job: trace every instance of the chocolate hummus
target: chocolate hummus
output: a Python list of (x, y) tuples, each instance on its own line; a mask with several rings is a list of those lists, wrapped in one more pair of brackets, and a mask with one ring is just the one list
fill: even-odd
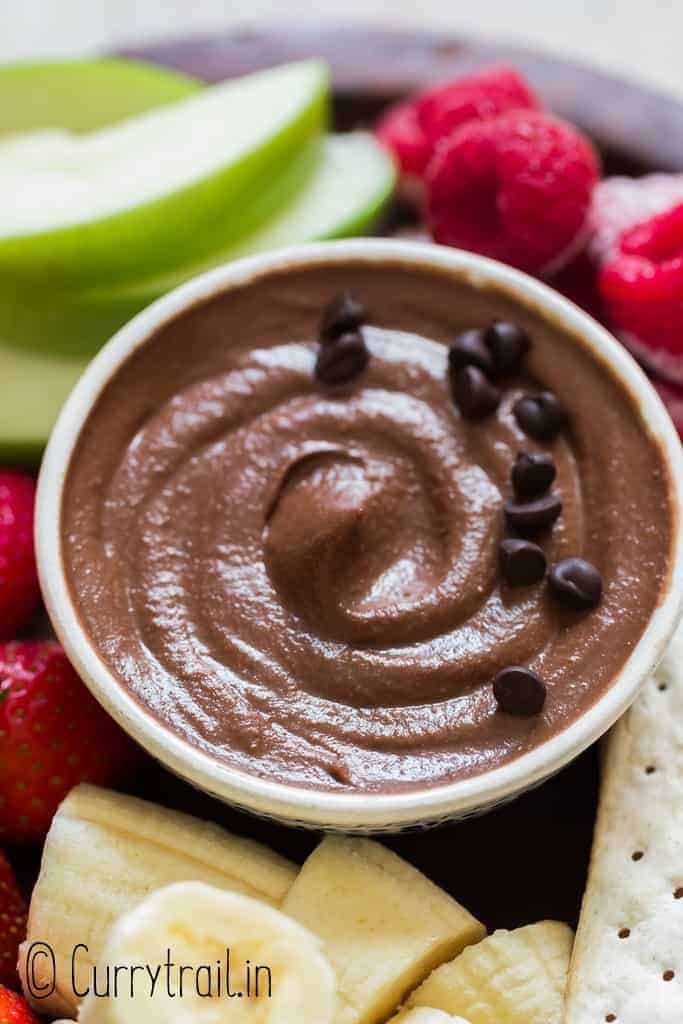
[[(385, 790), (435, 783), (482, 772), (528, 751), (572, 722), (610, 686), (657, 605), (669, 562), (673, 512), (663, 458), (623, 389), (580, 343), (503, 294), (477, 290), (440, 273), (389, 263), (381, 267), (352, 263), (273, 273), (193, 309), (162, 329), (126, 362), (98, 399), (73, 457), (64, 493), (63, 542), (68, 578), (83, 621), (101, 656), (128, 690), (169, 729), (233, 766), (283, 781), (321, 787)], [(448, 360), (453, 338), (500, 320), (530, 341), (522, 359), (497, 380), (470, 336)], [(319, 349), (322, 310), (344, 289), (367, 311), (345, 326), (343, 354)]]

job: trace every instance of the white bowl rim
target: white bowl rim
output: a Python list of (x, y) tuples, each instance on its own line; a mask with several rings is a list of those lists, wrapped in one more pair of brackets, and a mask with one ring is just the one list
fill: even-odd
[[(40, 579), (46, 606), (57, 634), (73, 664), (100, 703), (144, 748), (178, 775), (223, 800), (262, 815), (310, 827), (379, 830), (413, 826), (468, 815), (516, 795), (560, 769), (602, 735), (629, 706), (663, 654), (683, 611), (683, 449), (666, 409), (648, 379), (626, 350), (590, 316), (546, 285), (507, 266), (464, 251), (421, 242), (386, 239), (355, 239), (295, 246), (239, 260), (196, 277), (153, 303), (117, 332), (93, 360), (71, 393), (52, 433), (41, 468), (37, 497), (36, 546)], [(678, 518), (674, 525), (671, 571), (660, 602), (615, 681), (595, 704), (565, 729), (532, 750), (495, 769), (468, 778), (402, 791), (341, 793), (311, 789), (244, 772), (219, 761), (166, 728), (119, 683), (89, 641), (71, 597), (61, 556), (62, 487), (77, 438), (93, 403), (117, 368), (162, 325), (196, 304), (275, 270), (351, 260), (376, 264), (391, 261), (422, 268), (450, 272), (476, 287), (490, 287), (510, 293), (515, 299), (574, 335), (609, 368), (630, 391), (646, 424), (661, 446), (671, 478), (673, 508)]]

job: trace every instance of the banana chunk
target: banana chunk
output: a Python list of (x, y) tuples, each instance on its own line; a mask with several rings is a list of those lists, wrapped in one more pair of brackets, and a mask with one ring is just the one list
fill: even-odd
[[(27, 940), (20, 955), (20, 971), (31, 942), (47, 942), (55, 954), (55, 989), (52, 995), (33, 1004), (42, 1013), (67, 1016), (75, 1013), (78, 1000), (72, 984), (72, 955), (76, 944), (85, 943), (88, 951), (80, 950), (75, 965), (76, 989), (81, 992), (93, 964), (99, 960), (108, 929), (120, 915), (133, 908), (153, 891), (174, 882), (201, 881), (278, 906), (297, 874), (296, 866), (256, 842), (235, 836), (214, 825), (136, 799), (84, 784), (72, 791), (59, 807), (46, 841), (40, 875), (31, 900)], [(32, 972), (51, 969), (46, 961), (31, 966)], [(32, 980), (39, 985), (50, 980), (37, 977)]]
[(389, 1024), (470, 1024), (464, 1018), (458, 1017), (454, 1017), (440, 1010), (423, 1007), (404, 1011), (392, 1018)]
[(472, 1024), (562, 1024), (564, 995), (573, 940), (572, 929), (560, 922), (544, 921), (511, 931), (499, 930), (477, 945), (467, 949), (451, 962), (436, 969), (408, 1000), (408, 1007), (436, 1007), (454, 1015), (463, 1015)]
[(457, 902), (394, 853), (371, 840), (330, 836), (309, 856), (281, 908), (323, 939), (326, 952), (338, 975), (340, 1000), (334, 1024), (377, 1024), (386, 1020), (408, 994), (431, 970), (485, 935), (485, 928)]
[[(81, 1024), (254, 1024), (331, 1024), (335, 1006), (336, 979), (316, 937), (288, 917), (262, 902), (197, 882), (185, 882), (160, 889), (119, 919), (108, 935), (102, 958), (110, 967), (110, 993), (102, 999), (91, 993), (82, 1004), (78, 1019)], [(161, 974), (152, 988), (151, 975), (138, 967), (164, 964), (169, 949), (174, 968)], [(118, 968), (119, 987), (113, 991), (113, 964)]]

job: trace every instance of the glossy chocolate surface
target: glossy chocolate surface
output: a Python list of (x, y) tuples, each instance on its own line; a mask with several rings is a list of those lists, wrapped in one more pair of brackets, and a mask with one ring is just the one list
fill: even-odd
[[(528, 751), (575, 720), (612, 683), (657, 604), (667, 572), (672, 532), (671, 499), (663, 459), (626, 392), (580, 343), (504, 294), (478, 290), (438, 273), (405, 266), (351, 263), (270, 274), (189, 311), (162, 329), (128, 360), (101, 394), (72, 460), (64, 496), (64, 555), (73, 593), (89, 635), (117, 677), (164, 725), (214, 756), (244, 770), (318, 788), (384, 790), (429, 785), (486, 771)], [(563, 513), (541, 542), (549, 565), (569, 557), (585, 557), (599, 569), (605, 586), (600, 606), (586, 613), (569, 611), (550, 598), (546, 586), (510, 587), (499, 572), (499, 544), (507, 534), (503, 507), (513, 496), (511, 469), (520, 450), (551, 453)], [(448, 374), (448, 345), (457, 333), (495, 320), (518, 322), (533, 340), (521, 375), (504, 382), (499, 408), (485, 419), (465, 420), (454, 403)], [(369, 311), (363, 334), (371, 356), (362, 374), (343, 386), (325, 386), (314, 374), (321, 310), (347, 288)], [(493, 678), (508, 665), (523, 665), (542, 676), (548, 694), (539, 716), (518, 719), (500, 712), (491, 687)], [(516, 401), (531, 390), (553, 391), (569, 411), (569, 426), (552, 441), (534, 441), (523, 432), (512, 410)]]

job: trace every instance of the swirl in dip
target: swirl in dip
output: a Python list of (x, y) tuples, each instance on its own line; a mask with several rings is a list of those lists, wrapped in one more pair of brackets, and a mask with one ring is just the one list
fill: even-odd
[[(63, 555), (75, 603), (92, 643), (124, 687), (168, 729), (232, 766), (282, 781), (320, 788), (390, 790), (434, 784), (486, 771), (528, 751), (571, 724), (612, 684), (657, 605), (669, 567), (673, 512), (665, 461), (626, 391), (581, 342), (507, 294), (481, 289), (441, 272), (389, 261), (382, 265), (347, 262), (271, 272), (193, 308), (158, 330), (120, 368), (95, 403), (70, 463), (63, 499)], [(509, 533), (502, 508), (512, 498), (511, 469), (519, 451), (549, 453), (558, 473), (552, 489), (562, 500), (562, 512), (553, 527), (534, 537), (551, 566), (570, 556), (589, 560), (602, 574), (602, 600), (582, 612), (554, 598), (547, 581), (512, 587), (500, 572), (499, 545)], [(489, 416), (468, 420), (453, 402), (447, 347), (460, 331), (489, 324), (497, 318), (520, 326), (532, 341), (521, 372), (500, 383), (501, 403)], [(346, 288), (368, 309), (363, 335), (370, 357), (366, 369), (342, 386), (325, 385), (314, 374), (321, 314), (330, 299)], [(553, 440), (535, 441), (523, 431), (512, 409), (521, 396), (540, 390), (552, 391), (568, 410), (568, 425)], [(547, 695), (539, 714), (506, 714), (494, 696), (492, 680), (507, 666), (524, 666), (542, 679)]]

